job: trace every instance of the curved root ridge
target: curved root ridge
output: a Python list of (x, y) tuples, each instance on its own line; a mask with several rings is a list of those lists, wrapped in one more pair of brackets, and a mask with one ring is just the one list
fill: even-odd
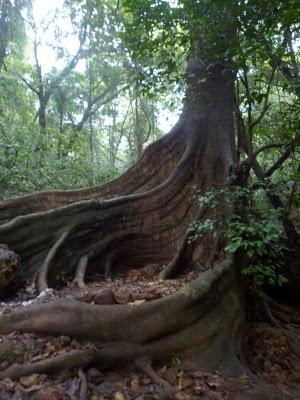
[(80, 259), (77, 266), (75, 274), (75, 276), (72, 282), (72, 286), (77, 287), (83, 289), (86, 287), (84, 281), (86, 270), (88, 263), (88, 259), (89, 259), (88, 255), (83, 255)]
[(38, 292), (42, 292), (42, 291), (47, 289), (48, 288), (47, 277), (49, 271), (55, 259), (57, 252), (66, 240), (70, 233), (70, 229), (61, 234), (61, 235), (51, 248), (46, 257), (42, 265), (37, 277), (36, 286)]
[(23, 364), (14, 364), (5, 370), (0, 372), (0, 380), (8, 377), (12, 379), (17, 379), (22, 376), (26, 376), (35, 373), (55, 373), (64, 370), (72, 369), (78, 367), (86, 367), (96, 362), (99, 357), (99, 353), (97, 351), (89, 350), (77, 350), (62, 354), (61, 354), (51, 358), (35, 362), (31, 362)]

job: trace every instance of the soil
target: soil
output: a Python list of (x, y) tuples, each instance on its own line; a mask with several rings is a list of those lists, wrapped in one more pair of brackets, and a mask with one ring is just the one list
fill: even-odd
[[(0, 382), (0, 400), (123, 400), (127, 399), (144, 400), (169, 399), (186, 400), (201, 399), (208, 400), (231, 399), (235, 400), (252, 399), (275, 400), (274, 393), (278, 393), (278, 399), (300, 400), (300, 358), (291, 352), (286, 332), (299, 333), (299, 327), (290, 323), (277, 327), (261, 323), (253, 323), (244, 340), (244, 362), (248, 369), (242, 376), (231, 378), (223, 376), (217, 371), (207, 372), (200, 370), (188, 370), (182, 361), (176, 354), (172, 354), (165, 364), (154, 366), (156, 373), (176, 389), (176, 393), (171, 395), (131, 364), (121, 370), (117, 364), (113, 371), (101, 371), (96, 368), (91, 368), (87, 370), (77, 369), (66, 371), (49, 376), (42, 374), (35, 374), (21, 378), (15, 381), (7, 378)], [(25, 307), (33, 302), (48, 302), (60, 297), (73, 297), (93, 304), (120, 304), (131, 303), (137, 306), (143, 302), (152, 300), (175, 292), (182, 286), (195, 278), (195, 271), (188, 271), (177, 280), (160, 280), (158, 276), (161, 268), (157, 265), (148, 265), (141, 269), (132, 269), (123, 274), (108, 278), (99, 275), (93, 277), (93, 282), (88, 282), (85, 289), (80, 289), (69, 286), (58, 290), (47, 290), (37, 297), (32, 288), (28, 287), (20, 291), (15, 298), (0, 304), (0, 314), (10, 313), (13, 309)], [(92, 345), (65, 336), (55, 337), (16, 332), (0, 337), (0, 371), (15, 363), (33, 362), (76, 349), (91, 349)], [(262, 389), (258, 395), (258, 389)]]

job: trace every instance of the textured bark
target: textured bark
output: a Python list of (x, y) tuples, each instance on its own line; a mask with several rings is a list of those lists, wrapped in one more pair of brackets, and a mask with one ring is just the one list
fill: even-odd
[[(175, 353), (205, 368), (214, 368), (221, 363), (227, 371), (234, 372), (239, 364), (236, 359), (239, 333), (244, 319), (243, 299), (237, 285), (236, 262), (221, 251), (215, 255), (216, 246), (212, 237), (187, 245), (187, 228), (192, 219), (207, 216), (210, 210), (198, 210), (193, 198), (194, 186), (203, 190), (213, 187), (223, 187), (230, 184), (230, 175), (237, 162), (233, 134), (233, 117), (234, 103), (233, 76), (228, 67), (221, 63), (210, 63), (197, 55), (189, 61), (187, 92), (181, 117), (170, 133), (148, 147), (139, 160), (125, 175), (101, 187), (67, 192), (46, 192), (3, 201), (0, 205), (0, 240), (21, 256), (22, 263), (18, 271), (23, 278), (36, 278), (38, 290), (43, 290), (48, 285), (55, 285), (55, 274), (63, 269), (82, 284), (84, 275), (93, 271), (108, 272), (112, 269), (153, 263), (168, 264), (165, 275), (175, 275), (188, 266), (198, 267), (200, 261), (208, 266), (196, 280), (176, 294), (135, 307), (127, 305), (97, 306), (66, 300), (29, 307), (25, 310), (0, 317), (0, 333), (4, 334), (15, 330), (57, 335), (63, 334), (86, 339), (97, 344), (99, 350), (93, 357), (89, 354), (84, 365), (95, 362), (104, 368), (113, 366), (116, 360), (124, 363), (145, 357), (155, 361), (166, 358)], [(34, 371), (31, 365), (4, 371), (0, 375), (16, 377)], [(60, 358), (49, 363), (35, 365), (37, 371), (47, 371), (64, 361)], [(65, 360), (65, 367), (74, 366), (80, 358), (76, 354)]]
[[(14, 252), (10, 250), (9, 250), (8, 246), (4, 244), (0, 244), (0, 296), (4, 294), (5, 292), (5, 288), (14, 280), (20, 260), (18, 255)], [(4, 289), (4, 293), (2, 293), (3, 288)]]
[[(59, 269), (64, 268), (71, 274), (75, 269), (81, 257), (86, 254), (89, 260), (87, 270), (106, 271), (112, 267), (122, 267), (125, 261), (127, 265), (138, 266), (148, 262), (163, 263), (171, 263), (174, 257), (179, 263), (182, 257), (178, 257), (178, 252), (187, 253), (179, 249), (186, 247), (186, 228), (197, 213), (193, 203), (193, 186), (204, 189), (213, 186), (223, 186), (229, 183), (229, 176), (236, 160), (233, 138), (233, 116), (234, 98), (232, 74), (226, 70), (224, 64), (215, 64), (214, 69), (208, 72), (204, 64), (196, 57), (190, 61), (188, 69), (189, 82), (183, 111), (179, 121), (171, 132), (146, 150), (136, 165), (121, 177), (101, 187), (74, 191), (41, 193), (3, 201), (0, 206), (0, 214), (3, 223), (0, 227), (0, 240), (6, 243), (16, 252), (21, 255), (22, 263), (21, 273), (26, 279), (40, 271), (51, 280)], [(194, 261), (199, 257), (211, 259), (205, 242), (205, 254), (201, 243), (188, 250), (188, 258)], [(55, 244), (66, 231), (70, 232), (59, 247)], [(51, 261), (49, 266), (45, 267), (44, 259)], [(40, 286), (45, 288), (45, 282)]]
[(122, 176), (99, 187), (66, 191), (60, 191), (42, 192), (6, 200), (0, 202), (0, 223), (5, 223), (18, 216), (44, 211), (79, 201), (91, 199), (104, 199), (136, 193), (142, 193), (155, 187), (166, 180), (173, 170), (185, 147), (185, 143), (181, 140), (182, 136), (182, 122), (180, 121), (170, 132), (161, 139), (150, 145), (141, 157), (139, 161)]
[[(223, 368), (228, 373), (236, 373), (240, 367), (235, 355), (239, 350), (240, 329), (244, 316), (244, 312), (239, 291), (234, 282), (234, 272), (232, 266), (232, 260), (228, 259), (204, 273), (197, 279), (174, 295), (137, 306), (124, 305), (96, 306), (70, 300), (62, 300), (42, 305), (35, 305), (21, 311), (1, 317), (0, 333), (4, 334), (14, 330), (56, 335), (65, 334), (75, 337), (87, 339), (98, 347), (99, 351), (95, 352), (94, 357), (88, 359), (88, 364), (95, 363), (102, 368), (111, 368), (117, 362), (123, 364), (145, 357), (152, 361), (159, 361), (169, 358), (170, 354), (175, 353), (196, 366), (208, 369)], [(53, 363), (42, 365), (37, 362), (36, 369), (31, 365), (27, 369), (14, 367), (2, 372), (0, 377), (10, 376), (15, 378), (23, 374), (29, 374), (35, 371), (49, 372)], [(72, 368), (79, 365), (83, 361), (79, 358), (76, 365), (72, 364)]]

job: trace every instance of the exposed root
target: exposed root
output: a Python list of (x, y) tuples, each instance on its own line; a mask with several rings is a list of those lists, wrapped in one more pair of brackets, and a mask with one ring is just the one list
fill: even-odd
[(19, 265), (20, 261), (20, 257), (14, 252), (9, 249), (7, 245), (3, 244), (0, 244), (0, 296), (3, 296), (2, 289), (8, 286), (14, 279), (16, 272), (17, 268)]
[[(298, 357), (300, 357), (300, 337), (298, 334), (287, 331), (277, 320), (274, 316), (273, 313), (270, 308), (268, 302), (272, 305), (276, 305), (278, 308), (282, 308), (287, 310), (287, 308), (276, 303), (273, 300), (266, 297), (266, 298), (261, 299), (263, 300), (263, 306), (270, 323), (283, 331), (287, 338), (290, 350)], [(278, 316), (278, 318), (283, 320), (283, 322), (285, 322), (282, 314)]]
[(17, 379), (22, 376), (26, 376), (35, 373), (46, 373), (51, 374), (59, 372), (63, 370), (67, 370), (72, 369), (78, 367), (86, 367), (96, 362), (99, 358), (99, 353), (95, 351), (91, 350), (75, 350), (70, 352), (58, 355), (54, 357), (31, 363), (19, 364), (14, 364), (5, 370), (0, 372), (0, 379), (9, 378), (13, 379)]
[(151, 360), (144, 357), (140, 357), (142, 358), (138, 358), (135, 362), (135, 365), (151, 379), (153, 380), (153, 382), (157, 384), (163, 388), (166, 392), (169, 398), (173, 398), (174, 395), (178, 392), (177, 388), (171, 385), (165, 380), (160, 377), (153, 369), (151, 364)]
[(290, 350), (298, 357), (300, 358), (300, 335), (288, 333), (287, 338)]
[(175, 332), (192, 323), (206, 313), (221, 300), (223, 295), (231, 288), (233, 273), (231, 262), (231, 258), (225, 260), (213, 269), (209, 269), (179, 291), (172, 295), (136, 306), (129, 305), (119, 306), (114, 305), (110, 306), (91, 305), (78, 301), (68, 299), (60, 300), (44, 304), (36, 304), (10, 314), (0, 317), (0, 333), (4, 334), (16, 330), (41, 334), (64, 335), (82, 338), (92, 338), (101, 342), (109, 340), (122, 341), (129, 341), (133, 343), (138, 343), (142, 341), (152, 340), (165, 333)]
[(269, 302), (271, 309), (272, 307), (272, 313), (280, 320), (285, 323), (291, 323), (300, 324), (300, 312), (296, 308), (281, 304), (279, 302), (273, 301), (275, 300), (267, 296), (268, 304)]
[[(192, 204), (189, 199), (191, 190), (191, 163), (186, 155), (169, 179), (160, 186), (148, 192), (103, 201), (95, 200), (87, 200), (71, 204), (48, 211), (18, 217), (6, 224), (0, 226), (0, 240), (4, 239), (22, 258), (22, 275), (23, 279), (31, 279), (36, 270), (40, 268), (41, 260), (45, 260), (38, 278), (37, 290), (41, 291), (47, 288), (47, 274), (51, 264), (56, 258), (56, 267), (70, 272), (83, 254), (89, 254), (89, 264), (92, 270), (99, 267), (109, 269), (112, 263), (114, 268), (130, 265), (139, 266), (149, 263), (164, 263), (169, 262), (186, 229)], [(49, 248), (58, 232), (63, 232), (66, 226), (76, 226), (65, 253), (59, 259), (55, 254), (64, 238), (60, 238), (56, 244)], [(32, 234), (28, 238), (28, 226)]]
[[(167, 179), (184, 150), (185, 146), (185, 142), (183, 134), (183, 121), (179, 121), (169, 133), (147, 147), (136, 164), (131, 167), (125, 174), (111, 181), (99, 186), (88, 188), (63, 191), (59, 191), (41, 192), (10, 199), (4, 200), (0, 202), (0, 226), (19, 216), (37, 213), (80, 201), (91, 199), (104, 199), (136, 193), (146, 192), (157, 186)], [(156, 160), (155, 164), (153, 164), (153, 156), (154, 158), (158, 151), (160, 156)]]
[(81, 383), (80, 387), (79, 400), (86, 400), (87, 398), (88, 390), (87, 385), (87, 381), (86, 376), (82, 369), (79, 369), (78, 374)]
[(266, 315), (270, 323), (278, 328), (281, 328), (281, 326), (274, 316), (273, 315), (271, 311), (267, 301), (265, 297), (262, 297), (262, 304)]
[(38, 291), (39, 292), (43, 292), (42, 291), (47, 289), (48, 288), (47, 277), (49, 270), (55, 259), (56, 254), (59, 249), (65, 241), (69, 235), (70, 231), (70, 229), (62, 233), (58, 240), (57, 240), (51, 248), (46, 257), (38, 274), (36, 283), (36, 287)]
[[(190, 233), (187, 228), (186, 231), (180, 244), (173, 258), (167, 266), (163, 270), (160, 275), (160, 279), (172, 279), (177, 277), (184, 272), (185, 269), (193, 264), (193, 254), (199, 242), (195, 242), (191, 243), (189, 241)], [(192, 220), (200, 220), (204, 216), (207, 211), (204, 207), (203, 209), (197, 209), (194, 216), (193, 215)], [(213, 261), (212, 259), (208, 261)]]
[(73, 280), (71, 285), (74, 287), (77, 287), (83, 289), (86, 287), (84, 281), (86, 270), (88, 263), (88, 255), (83, 255), (80, 259), (78, 263), (78, 265), (76, 269), (75, 276)]
[(192, 249), (191, 248), (192, 246), (188, 247), (188, 232), (187, 232), (184, 237), (182, 243), (179, 248), (175, 256), (172, 260), (163, 270), (160, 275), (161, 280), (162, 279), (169, 279), (176, 278), (179, 274), (184, 272), (184, 267), (188, 267), (185, 262), (188, 257), (187, 253), (191, 253)]
[[(5, 240), (11, 248), (21, 255), (29, 278), (45, 259), (38, 277), (38, 291), (47, 289), (47, 276), (55, 260), (57, 268), (65, 266), (71, 270), (78, 263), (75, 279), (83, 284), (86, 267), (106, 268), (132, 265), (138, 267), (149, 262), (158, 264), (169, 263), (168, 274), (175, 276), (183, 266), (194, 260), (194, 250), (198, 250), (198, 245), (187, 246), (186, 228), (194, 216), (196, 205), (192, 198), (193, 184), (204, 190), (210, 187), (227, 185), (229, 173), (235, 160), (234, 141), (232, 135), (234, 128), (232, 119), (234, 100), (231, 74), (221, 74), (211, 79), (198, 79), (207, 75), (206, 67), (194, 58), (189, 69), (189, 75), (195, 82), (188, 85), (187, 98), (199, 98), (199, 104), (195, 106), (187, 100), (179, 124), (173, 133), (152, 146), (144, 154), (139, 162), (124, 176), (101, 188), (69, 193), (43, 194), (28, 197), (30, 203), (20, 208), (21, 199), (2, 203), (1, 221), (6, 223), (0, 226), (0, 240)], [(30, 306), (23, 310), (0, 317), (0, 334), (17, 331), (51, 335), (64, 335), (83, 339), (97, 346), (97, 351), (68, 353), (46, 360), (22, 366), (13, 366), (3, 372), (2, 376), (18, 376), (35, 372), (49, 372), (97, 363), (101, 369), (113, 367), (118, 362), (128, 363), (143, 357), (142, 369), (169, 392), (174, 390), (167, 385), (154, 372), (147, 360), (160, 361), (168, 359), (173, 352), (185, 359), (199, 353), (196, 362), (206, 369), (215, 369), (230, 352), (235, 353), (238, 333), (244, 320), (244, 306), (232, 262), (229, 258), (220, 263), (215, 263), (189, 285), (173, 295), (141, 304), (115, 305), (102, 306), (67, 300)], [(68, 243), (64, 257), (58, 257), (58, 252), (68, 236)], [(77, 227), (70, 238), (64, 228), (73, 224)], [(58, 232), (64, 232), (49, 250)], [(162, 153), (154, 164), (152, 155), (156, 155)], [(209, 259), (211, 249), (208, 250), (205, 260)], [(101, 200), (111, 196), (112, 200)]]
[[(63, 354), (42, 361), (21, 365), (14, 365), (0, 373), (0, 379), (7, 376), (13, 378), (34, 373), (49, 373), (62, 369), (85, 367), (95, 363), (102, 370), (118, 365), (131, 363), (141, 358), (155, 362), (167, 360), (174, 352), (184, 359), (196, 353), (201, 354), (202, 364), (208, 369), (215, 369), (224, 358), (224, 348), (234, 351), (238, 331), (243, 321), (244, 311), (240, 299), (239, 291), (234, 286), (234, 274), (230, 258), (204, 272), (192, 282), (174, 294), (138, 305), (93, 305), (68, 299), (29, 306), (23, 309), (0, 317), (0, 334), (16, 331), (52, 335), (64, 335), (82, 339), (93, 345), (96, 350), (79, 351)], [(142, 362), (141, 366), (149, 376), (165, 388), (168, 393), (173, 393), (174, 389), (158, 379), (148, 363)]]
[[(29, 280), (46, 258), (38, 277), (38, 291), (47, 289), (47, 274), (55, 257), (58, 269), (64, 268), (68, 274), (73, 269), (82, 255), (89, 254), (89, 271), (98, 268), (109, 270), (112, 264), (114, 269), (130, 266), (138, 267), (148, 263), (169, 264), (174, 277), (181, 267), (189, 264), (180, 262), (186, 256), (186, 262), (193, 251), (189, 249), (198, 246), (188, 246), (184, 237), (188, 225), (195, 216), (195, 203), (192, 198), (193, 185), (197, 185), (204, 190), (214, 184), (224, 185), (227, 180), (233, 156), (231, 142), (228, 137), (232, 134), (232, 122), (226, 118), (226, 124), (221, 126), (216, 120), (210, 121), (211, 115), (210, 106), (215, 103), (210, 99), (208, 104), (204, 95), (200, 109), (207, 110), (199, 114), (194, 107), (185, 109), (179, 122), (169, 135), (149, 147), (136, 165), (122, 177), (102, 187), (82, 191), (43, 193), (25, 197), (28, 201), (27, 207), (20, 207), (25, 198), (4, 201), (0, 203), (0, 220), (5, 223), (0, 226), (0, 241), (4, 240), (15, 251), (22, 256), (22, 278)], [(58, 259), (55, 254), (59, 246), (59, 242), (50, 248), (53, 238), (73, 223), (77, 226), (69, 241), (66, 253)], [(214, 80), (210, 83), (215, 90), (223, 95), (229, 90), (228, 82), (220, 86)], [(231, 116), (231, 99), (224, 109), (223, 101), (220, 105), (222, 116), (227, 106)], [(157, 153), (161, 154), (154, 166), (152, 155)], [(213, 123), (210, 129), (206, 130), (208, 120)], [(183, 242), (182, 249), (177, 252), (178, 248)], [(211, 156), (219, 153), (217, 158)], [(171, 261), (175, 254), (174, 262)]]

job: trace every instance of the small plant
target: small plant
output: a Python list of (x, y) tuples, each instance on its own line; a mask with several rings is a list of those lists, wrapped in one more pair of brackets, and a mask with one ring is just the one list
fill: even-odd
[(66, 284), (66, 283), (68, 279), (68, 275), (66, 271), (58, 271), (55, 276), (56, 283), (57, 281), (58, 283), (63, 285)]
[(171, 356), (171, 361), (173, 365), (177, 366), (181, 364), (182, 360), (180, 356), (178, 354), (172, 353)]
[(148, 391), (148, 394), (154, 396), (156, 394), (155, 390), (153, 386), (151, 386)]
[[(282, 245), (283, 231), (283, 227), (280, 218), (282, 214), (282, 210), (273, 208), (269, 203), (266, 195), (267, 185), (255, 192), (249, 188), (239, 187), (235, 187), (219, 190), (214, 189), (205, 193), (204, 195), (197, 193), (196, 198), (200, 209), (205, 207), (219, 212), (212, 212), (219, 218), (208, 218), (198, 221), (193, 221), (188, 228), (189, 234), (189, 241), (191, 242), (202, 237), (207, 233), (211, 233), (215, 239), (223, 238), (228, 242), (224, 250), (234, 253), (241, 250), (248, 258), (248, 266), (243, 269), (241, 273), (254, 277), (256, 285), (261, 285), (265, 283), (272, 285), (281, 285), (288, 280), (279, 272), (282, 266), (284, 246)], [(227, 214), (226, 209), (231, 211)], [(220, 207), (222, 203), (222, 213)]]

